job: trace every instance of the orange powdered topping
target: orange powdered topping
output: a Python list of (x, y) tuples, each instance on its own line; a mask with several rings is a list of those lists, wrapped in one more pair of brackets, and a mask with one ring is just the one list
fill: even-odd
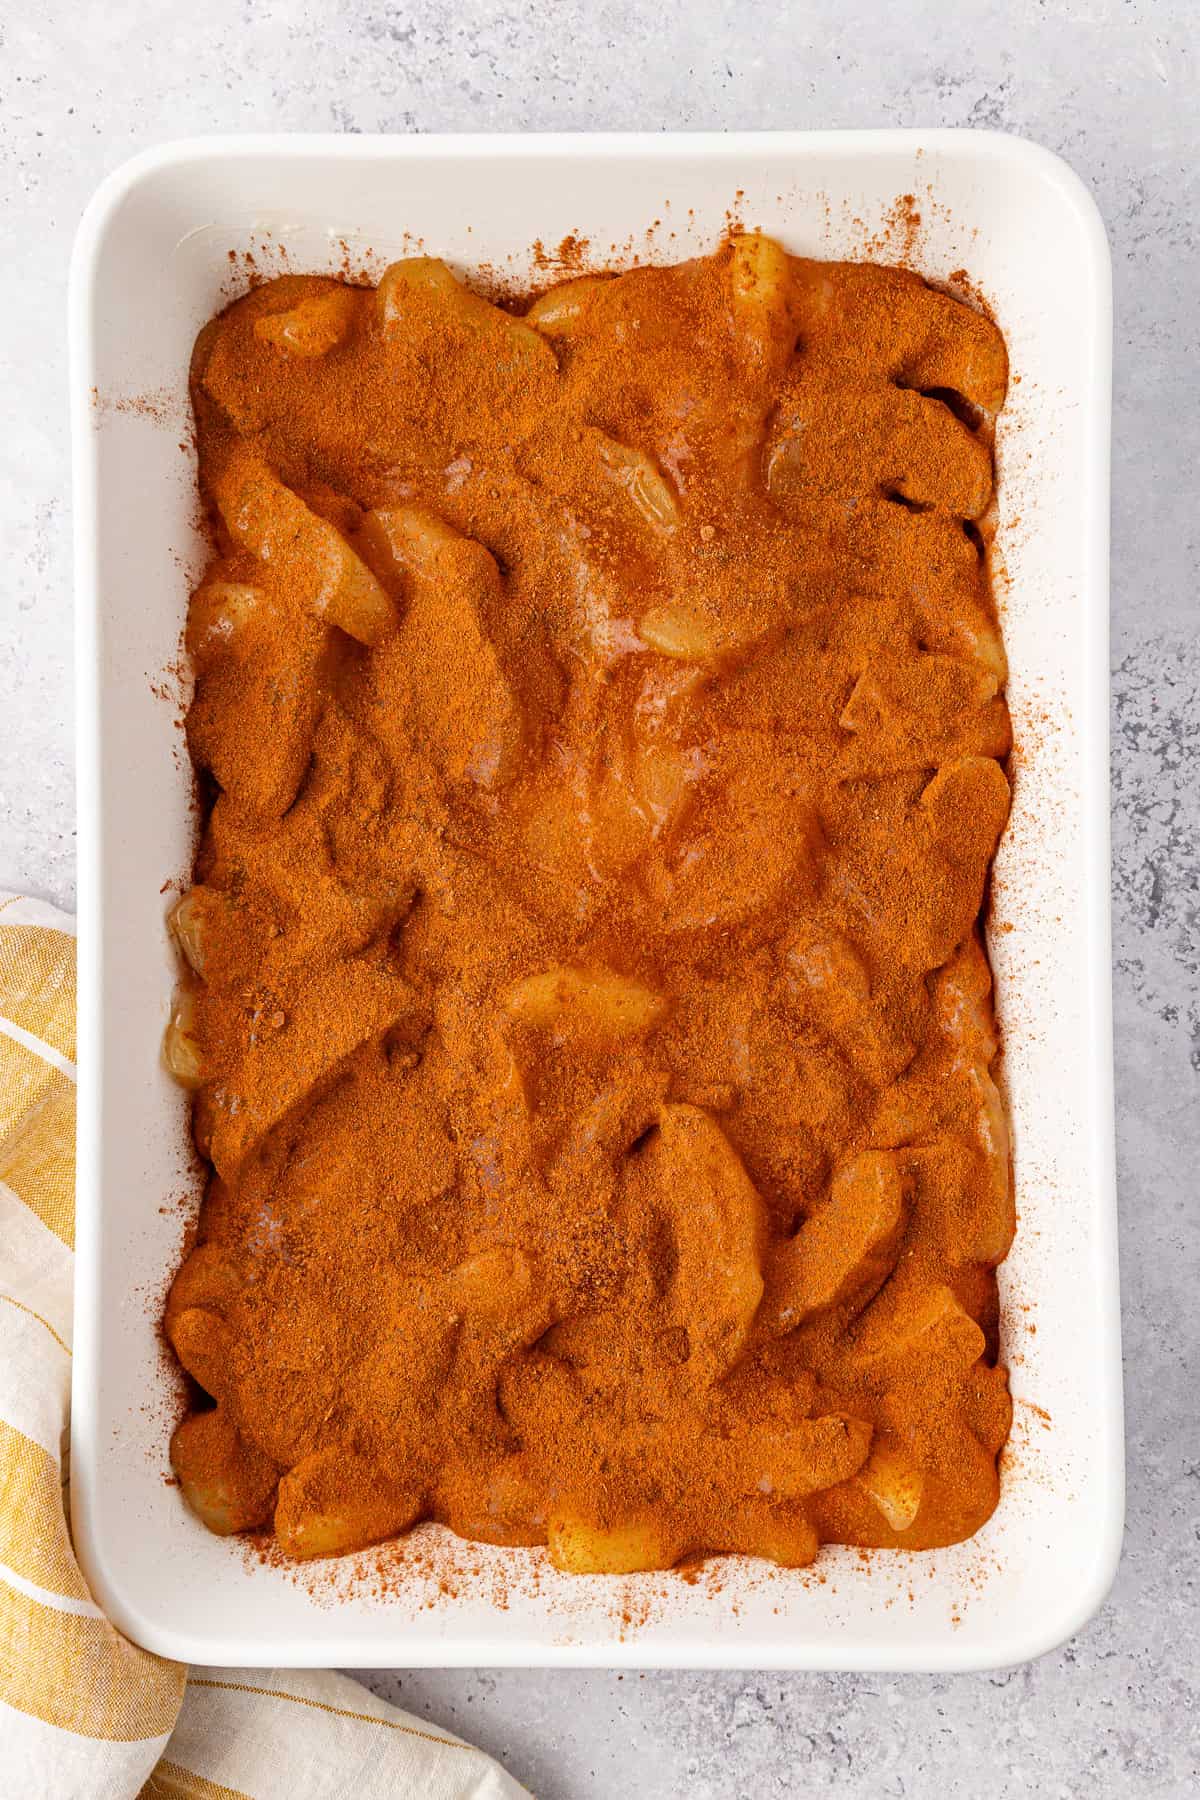
[(199, 1391), (172, 1447), (184, 1493), (214, 1530), (265, 1526), (297, 1557), (361, 1547), (434, 1517), (469, 1538), (548, 1546), (560, 1568), (628, 1570), (738, 1550), (803, 1565), (823, 1541), (925, 1547), (966, 1537), (992, 1512), (1009, 1413), (993, 1274), (1013, 1235), (1008, 1148), (980, 911), (1008, 805), (1005, 664), (987, 579), (992, 425), (1007, 383), (1004, 343), (987, 318), (898, 269), (796, 260), (753, 233), (683, 266), (567, 281), (512, 312), (492, 307), (427, 258), (394, 265), (376, 289), (290, 276), (257, 288), (202, 331), (192, 368), (202, 479), (217, 552), (188, 614), (196, 692), (187, 727), (206, 811), (193, 888), (174, 919), (190, 968), (168, 1039), (168, 1062), (195, 1090), (195, 1140), (212, 1167), (198, 1236), (167, 1301), (167, 1332)]

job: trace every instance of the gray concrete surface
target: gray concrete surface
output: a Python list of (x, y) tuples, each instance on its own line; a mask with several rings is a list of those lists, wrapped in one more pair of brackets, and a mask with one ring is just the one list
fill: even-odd
[(1070, 1646), (1014, 1673), (960, 1678), (476, 1672), (372, 1675), (371, 1685), (491, 1748), (545, 1800), (622, 1796), (715, 1800), (829, 1792), (858, 1797), (1185, 1796), (1200, 1786), (1197, 1580), (1200, 1456), (1196, 1393), (1200, 1138), (1200, 859), (1197, 467), (1200, 461), (1199, 11), (1192, 0), (778, 0), (542, 0), (418, 0), (407, 6), (380, 0), (213, 0), (187, 8), (169, 0), (48, 1), (0, 10), (0, 186), (0, 883), (74, 900), (70, 653), (71, 599), (63, 293), (70, 239), (83, 202), (101, 175), (138, 148), (182, 133), (263, 128), (373, 130), (947, 125), (996, 127), (1028, 135), (1064, 154), (1094, 188), (1112, 237), (1117, 299), (1113, 569), (1113, 895), (1119, 1145), (1130, 1485), (1126, 1554), (1110, 1601)]

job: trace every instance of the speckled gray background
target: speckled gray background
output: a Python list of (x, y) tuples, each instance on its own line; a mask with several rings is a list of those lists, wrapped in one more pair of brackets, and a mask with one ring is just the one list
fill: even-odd
[(183, 133), (252, 129), (377, 130), (945, 125), (1004, 128), (1063, 153), (1095, 190), (1112, 239), (1116, 285), (1113, 637), (1114, 974), (1130, 1489), (1126, 1553), (1110, 1602), (1070, 1646), (1014, 1673), (956, 1678), (437, 1672), (371, 1676), (376, 1689), (486, 1745), (545, 1800), (608, 1796), (718, 1800), (825, 1792), (857, 1797), (1184, 1796), (1200, 1789), (1197, 1580), (1200, 1450), (1197, 1416), (1200, 1122), (1200, 798), (1198, 794), (1200, 339), (1200, 10), (1193, 0), (740, 0), (416, 0), (202, 0), (47, 0), (0, 11), (0, 880), (72, 904), (74, 879), (70, 656), (71, 600), (63, 300), (69, 244), (82, 204), (101, 175), (140, 147)]

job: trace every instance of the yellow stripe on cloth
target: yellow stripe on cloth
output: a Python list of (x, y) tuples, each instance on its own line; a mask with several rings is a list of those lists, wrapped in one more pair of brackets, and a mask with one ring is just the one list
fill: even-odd
[(436, 1744), (445, 1748), (466, 1749), (473, 1754), (478, 1754), (473, 1748), (449, 1737), (433, 1733), (394, 1718), (337, 1706), (316, 1698), (275, 1688), (269, 1688), (250, 1683), (208, 1678), (194, 1678), (193, 1689), (211, 1689), (234, 1693), (251, 1694), (312, 1708), (356, 1722), (376, 1725)]
[(0, 1417), (53, 1456), (61, 1455), (71, 1382), (71, 1354), (47, 1316), (0, 1288)]
[[(22, 1118), (10, 1122), (7, 1131), (0, 1127), (0, 1178), (67, 1247), (74, 1248), (75, 1120), (75, 1092), (73, 1084), (59, 1071), (49, 1067), (37, 1101)], [(22, 1046), (0, 1040), (0, 1064), (8, 1054), (33, 1055)], [(4, 1100), (0, 1096), (0, 1110), (6, 1110)]]
[[(0, 1179), (0, 1290), (16, 1296), (44, 1317), (68, 1347), (71, 1340), (74, 1261), (72, 1250), (27, 1207), (4, 1181)], [(0, 1405), (0, 1415), (20, 1425), (5, 1405)], [(0, 1392), (11, 1392), (10, 1383), (0, 1381)]]
[(99, 1739), (126, 1741), (157, 1737), (173, 1726), (184, 1692), (186, 1670), (130, 1644), (106, 1621), (64, 1612), (33, 1599), (0, 1581), (0, 1698), (14, 1708), (67, 1731)]
[(81, 1599), (90, 1598), (88, 1587), (75, 1560), (67, 1529), (60, 1471), (56, 1460), (39, 1445), (0, 1419), (0, 1563), (41, 1587), (61, 1595)]
[(159, 1763), (138, 1797), (138, 1800), (254, 1800), (253, 1796), (219, 1783), (215, 1783), (164, 1758)]
[[(0, 1306), (10, 1307), (22, 1316), (22, 1320), (30, 1320), (40, 1328), (55, 1345), (60, 1353), (69, 1360), (72, 1354), (70, 1345), (52, 1322), (42, 1312), (10, 1293), (0, 1290)], [(7, 1322), (7, 1315), (0, 1314), (0, 1318)], [(19, 1319), (18, 1327), (23, 1323)]]
[(40, 1312), (12, 1295), (0, 1292), (0, 1303), (10, 1305), (42, 1327), (63, 1353), (68, 1357), (72, 1354), (70, 1347), (51, 1322)]
[(76, 1058), (76, 982), (74, 938), (64, 932), (31, 925), (10, 925), (0, 922), (0, 1014), (51, 1046), (70, 1062)]
[(72, 1084), (62, 1070), (30, 1044), (3, 1032), (3, 1000), (0, 996), (0, 1141), (7, 1141), (14, 1132), (24, 1129), (26, 1120), (38, 1112), (50, 1092), (60, 1090), (64, 1083), (70, 1092)]

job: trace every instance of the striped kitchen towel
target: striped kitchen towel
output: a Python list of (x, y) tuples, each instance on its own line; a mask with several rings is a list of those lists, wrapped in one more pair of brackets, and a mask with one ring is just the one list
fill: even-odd
[(74, 1227), (75, 946), (72, 921), (40, 902), (0, 894), (0, 1796), (10, 1800), (297, 1800), (405, 1800), (515, 1800), (526, 1792), (484, 1753), (393, 1708), (339, 1674), (184, 1668), (140, 1649), (123, 1637), (95, 1606), (71, 1545), (66, 1504)]

